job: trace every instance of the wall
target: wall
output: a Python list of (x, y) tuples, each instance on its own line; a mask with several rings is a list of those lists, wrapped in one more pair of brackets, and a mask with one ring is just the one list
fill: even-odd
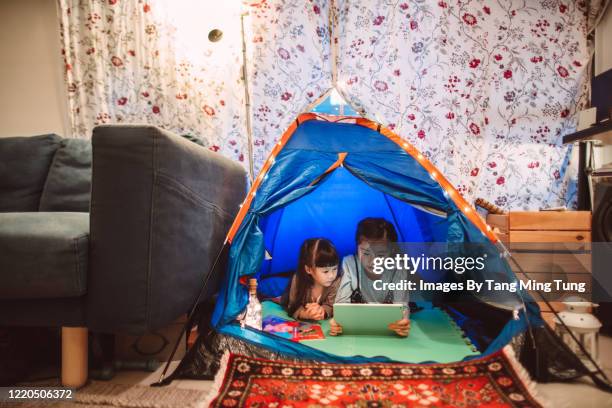
[(59, 25), (56, 10), (56, 2), (52, 0), (0, 0), (0, 53), (2, 60), (0, 67), (0, 136), (26, 136), (53, 132), (69, 137), (66, 99), (60, 50)]

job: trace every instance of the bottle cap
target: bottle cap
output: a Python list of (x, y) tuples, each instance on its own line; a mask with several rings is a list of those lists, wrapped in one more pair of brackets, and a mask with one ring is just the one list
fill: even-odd
[(256, 293), (257, 287), (257, 279), (254, 278), (250, 278), (248, 281), (249, 292), (254, 293)]

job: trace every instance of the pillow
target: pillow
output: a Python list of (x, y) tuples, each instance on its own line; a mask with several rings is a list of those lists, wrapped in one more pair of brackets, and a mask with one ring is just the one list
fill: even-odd
[(91, 174), (92, 154), (91, 141), (83, 139), (64, 139), (54, 158), (50, 168), (40, 201), (39, 211), (56, 211), (89, 212), (91, 185)]
[(27, 137), (14, 137), (0, 138), (0, 212), (26, 212), (38, 210), (41, 195), (53, 156), (60, 145), (61, 138), (53, 134)]

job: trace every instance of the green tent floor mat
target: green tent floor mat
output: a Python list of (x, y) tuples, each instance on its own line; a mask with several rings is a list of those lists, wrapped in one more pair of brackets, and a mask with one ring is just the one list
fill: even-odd
[[(476, 356), (480, 354), (463, 333), (453, 320), (443, 311), (437, 308), (428, 308), (411, 315), (411, 327), (409, 336), (404, 338), (391, 334), (387, 336), (375, 335), (349, 335), (329, 336), (329, 320), (319, 321), (326, 339), (301, 341), (301, 343), (321, 351), (340, 356), (358, 356), (371, 357), (384, 356), (394, 361), (414, 363), (432, 361), (443, 363), (459, 361), (469, 356)], [(263, 317), (272, 315), (292, 320), (281, 306), (271, 301), (263, 301)]]

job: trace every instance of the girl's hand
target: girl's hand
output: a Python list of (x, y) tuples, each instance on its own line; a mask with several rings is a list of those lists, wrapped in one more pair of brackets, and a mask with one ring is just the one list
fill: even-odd
[(388, 325), (389, 329), (394, 332), (398, 335), (402, 337), (407, 337), (409, 333), (410, 329), (410, 320), (406, 318), (402, 319)]
[(341, 334), (342, 332), (342, 326), (340, 325), (332, 318), (331, 320), (330, 318), (330, 329), (329, 333), (331, 336), (335, 336)]
[(304, 319), (317, 320), (323, 320), (325, 313), (323, 308), (321, 305), (314, 303), (309, 303), (304, 306), (304, 311), (302, 312), (300, 317)]

